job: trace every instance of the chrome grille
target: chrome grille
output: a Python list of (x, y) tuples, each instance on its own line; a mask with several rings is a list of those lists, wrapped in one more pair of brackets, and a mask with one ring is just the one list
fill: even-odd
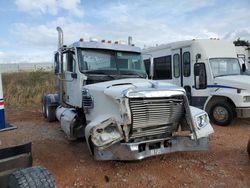
[(135, 138), (140, 137), (168, 133), (173, 131), (173, 123), (178, 122), (180, 118), (183, 114), (183, 99), (180, 97), (176, 97), (172, 98), (134, 98), (129, 100), (132, 117), (132, 131), (131, 138)]

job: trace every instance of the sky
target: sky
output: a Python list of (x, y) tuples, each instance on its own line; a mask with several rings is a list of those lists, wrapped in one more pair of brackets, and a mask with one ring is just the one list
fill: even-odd
[(232, 41), (238, 38), (250, 41), (250, 0), (162, 0), (57, 0), (0, 0), (0, 63), (17, 63), (52, 62), (54, 52), (57, 48), (57, 34), (56, 27), (59, 26), (63, 28), (65, 44), (68, 45), (82, 38), (88, 41), (90, 37), (109, 40), (123, 40), (127, 41), (128, 36), (132, 36), (134, 45), (143, 48), (176, 41), (201, 38), (217, 38)]

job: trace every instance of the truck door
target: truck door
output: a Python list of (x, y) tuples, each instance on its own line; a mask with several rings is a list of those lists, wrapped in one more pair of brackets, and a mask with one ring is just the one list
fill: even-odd
[(80, 100), (79, 96), (80, 98), (79, 87), (81, 86), (79, 80), (80, 80), (77, 76), (76, 66), (75, 53), (71, 51), (70, 51), (63, 53), (64, 69), (64, 81), (63, 79), (64, 85), (64, 92), (63, 96), (64, 102), (70, 105), (75, 106), (79, 106)]

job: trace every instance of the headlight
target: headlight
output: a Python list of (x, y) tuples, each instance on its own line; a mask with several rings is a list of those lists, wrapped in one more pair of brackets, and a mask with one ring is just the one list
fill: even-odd
[(104, 149), (104, 146), (109, 146), (109, 144), (118, 142), (119, 141), (124, 137), (122, 135), (118, 128), (118, 126), (114, 121), (113, 119), (108, 119), (107, 121), (103, 122), (103, 123), (98, 125), (93, 129), (92, 136), (92, 142), (98, 147), (103, 147)]
[(250, 102), (250, 96), (244, 96), (243, 98), (243, 102)]
[(199, 129), (205, 126), (209, 123), (209, 118), (207, 114), (208, 113), (202, 113), (204, 114), (197, 115), (195, 118), (196, 124), (198, 128)]

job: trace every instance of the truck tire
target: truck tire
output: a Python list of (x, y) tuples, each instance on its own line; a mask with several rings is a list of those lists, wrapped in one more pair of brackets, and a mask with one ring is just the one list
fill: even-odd
[(36, 167), (32, 167), (15, 171), (15, 172), (10, 175), (8, 183), (8, 188), (56, 188), (56, 185), (54, 180), (52, 176), (46, 168), (39, 166), (34, 166)]
[(47, 121), (50, 122), (56, 121), (56, 108), (57, 107), (53, 106), (46, 104), (46, 111), (47, 117)]
[(42, 113), (45, 118), (47, 118), (46, 109), (46, 96), (43, 96), (42, 99)]
[(215, 104), (214, 104), (211, 109), (209, 113), (210, 118), (212, 122), (220, 126), (226, 126), (230, 125), (230, 124), (233, 120), (235, 116), (235, 111), (234, 106), (227, 102), (220, 102)]
[(248, 155), (250, 160), (250, 140), (248, 142), (247, 149)]
[(45, 103), (44, 105), (46, 117), (48, 122), (51, 122), (56, 121), (56, 111), (57, 105), (53, 103), (53, 105), (51, 99), (49, 95), (48, 95), (46, 96), (45, 97)]

